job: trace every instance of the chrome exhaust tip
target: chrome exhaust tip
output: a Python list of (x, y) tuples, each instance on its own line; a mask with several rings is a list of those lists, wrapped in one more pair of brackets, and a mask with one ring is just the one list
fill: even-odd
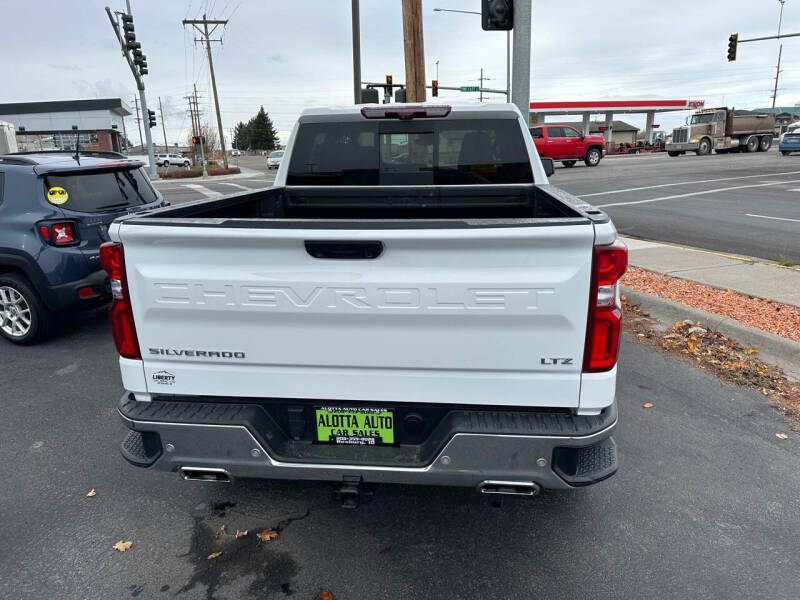
[(482, 482), (479, 486), (481, 493), (486, 494), (516, 495), (535, 496), (539, 494), (540, 490), (540, 486), (533, 482), (508, 481), (496, 480), (487, 480)]
[(190, 467), (182, 467), (178, 470), (184, 480), (196, 481), (215, 482), (229, 483), (232, 479), (230, 475), (226, 470), (218, 468)]

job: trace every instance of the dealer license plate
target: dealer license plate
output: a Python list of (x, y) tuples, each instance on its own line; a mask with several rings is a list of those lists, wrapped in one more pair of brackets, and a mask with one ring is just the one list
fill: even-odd
[(394, 428), (394, 410), (383, 408), (363, 408), (328, 406), (315, 408), (316, 438), (317, 442), (344, 445), (395, 445)]

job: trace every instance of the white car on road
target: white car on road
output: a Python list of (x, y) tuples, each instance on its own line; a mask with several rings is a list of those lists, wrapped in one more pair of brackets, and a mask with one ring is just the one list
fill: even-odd
[(284, 154), (284, 150), (275, 150), (270, 153), (268, 157), (267, 162), (268, 169), (278, 169), (281, 163), (282, 158)]
[(190, 164), (190, 159), (179, 154), (156, 154), (156, 165), (160, 167), (167, 167), (171, 165), (182, 166), (188, 167)]

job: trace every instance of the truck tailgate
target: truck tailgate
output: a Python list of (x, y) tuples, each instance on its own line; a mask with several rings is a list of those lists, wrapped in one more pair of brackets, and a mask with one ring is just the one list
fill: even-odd
[[(263, 228), (121, 224), (119, 234), (124, 247), (129, 288), (148, 391), (157, 394), (326, 399), (333, 400), (578, 407), (587, 314), (594, 230), (590, 223), (491, 227), (346, 229), (278, 228), (265, 223)], [(305, 249), (307, 241), (381, 241), (383, 251), (374, 259), (315, 258)]]

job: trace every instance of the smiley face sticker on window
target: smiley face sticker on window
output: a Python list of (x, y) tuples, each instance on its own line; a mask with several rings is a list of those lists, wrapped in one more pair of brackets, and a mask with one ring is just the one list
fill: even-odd
[(68, 200), (68, 193), (63, 187), (55, 186), (48, 189), (47, 194), (47, 199), (51, 204), (56, 205), (61, 205), (65, 204)]

